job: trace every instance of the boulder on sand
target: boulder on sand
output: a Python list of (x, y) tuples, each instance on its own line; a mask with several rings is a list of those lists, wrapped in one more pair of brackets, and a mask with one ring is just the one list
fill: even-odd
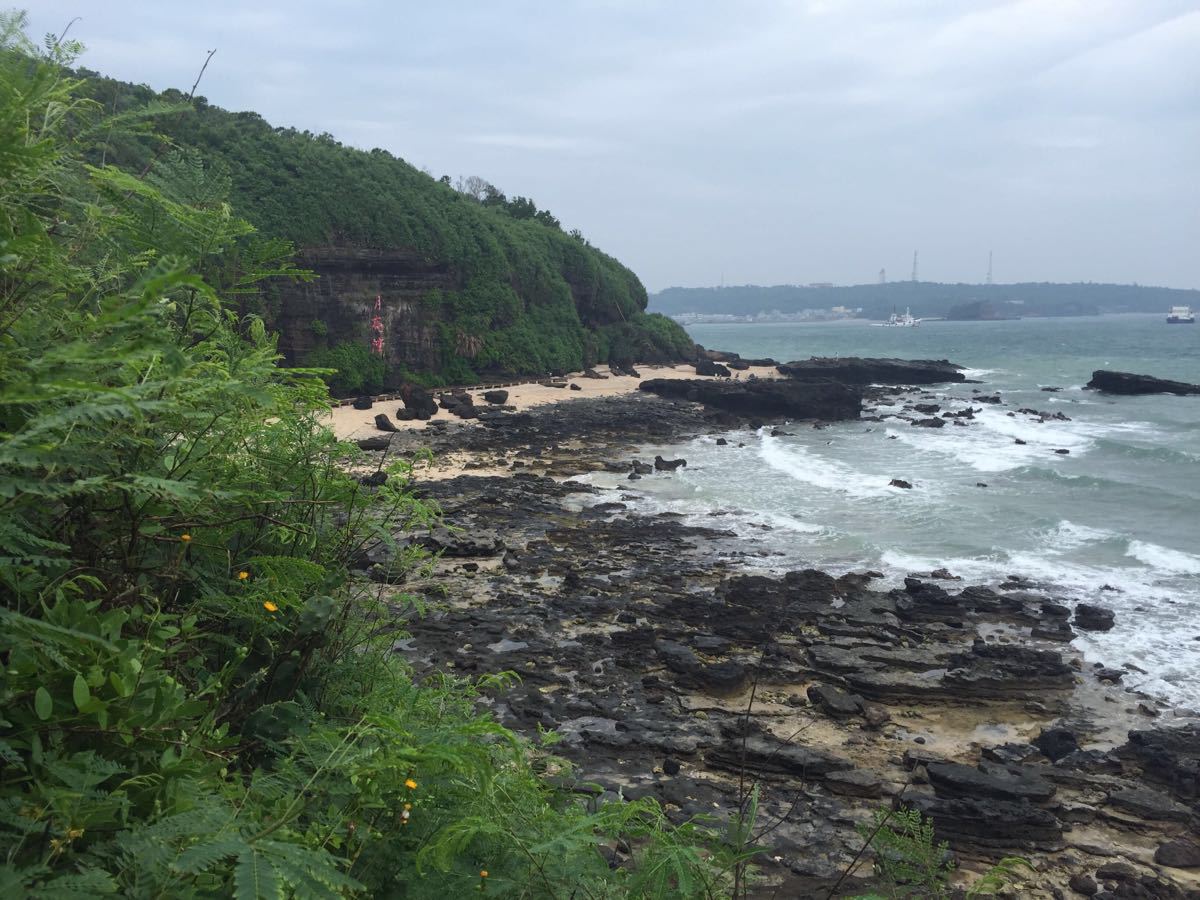
[(731, 373), (729, 369), (725, 366), (706, 358), (700, 358), (695, 364), (695, 370), (697, 375), (701, 376), (724, 377), (730, 377)]
[(411, 384), (406, 384), (401, 388), (400, 396), (405, 408), (412, 410), (416, 418), (420, 420), (427, 420), (436, 414), (438, 406), (427, 389)]
[(500, 405), (507, 403), (510, 393), (506, 390), (497, 389), (485, 391), (482, 398), (489, 404)]
[(357, 440), (356, 443), (359, 448), (364, 451), (380, 451), (385, 450), (389, 447), (391, 440), (390, 436), (379, 435)]
[(388, 432), (395, 432), (399, 430), (387, 414), (380, 413), (376, 415), (374, 420), (376, 428), (381, 431)]

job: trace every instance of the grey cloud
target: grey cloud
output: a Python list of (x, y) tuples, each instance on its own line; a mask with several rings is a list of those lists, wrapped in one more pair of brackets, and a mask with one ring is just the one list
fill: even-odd
[(348, 144), (384, 147), (439, 174), (480, 174), (510, 194), (528, 195), (633, 267), (651, 287), (717, 282), (868, 281), (883, 267), (903, 274), (919, 245), (927, 278), (978, 279), (993, 248), (1002, 280), (1108, 280), (1193, 286), (1200, 282), (1200, 53), (1200, 12), (1191, 0), (876, 0), (872, 2), (638, 2), (634, 0), (428, 4), (267, 2), (248, 8), (231, 0), (191, 5), (133, 0), (42, 0), (32, 14), (37, 30), (52, 30), (81, 14), (73, 33), (90, 46), (84, 65), (158, 87), (190, 85), (207, 49), (220, 48), (200, 90), (219, 106), (256, 109), (274, 123), (334, 133)]

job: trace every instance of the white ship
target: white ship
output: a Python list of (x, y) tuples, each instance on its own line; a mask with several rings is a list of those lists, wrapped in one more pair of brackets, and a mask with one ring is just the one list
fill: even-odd
[(1195, 324), (1195, 317), (1189, 306), (1172, 306), (1167, 316), (1167, 324)]
[(898, 314), (894, 311), (886, 322), (878, 323), (872, 323), (877, 327), (916, 327), (923, 320), (912, 317), (910, 310), (907, 306), (904, 314)]

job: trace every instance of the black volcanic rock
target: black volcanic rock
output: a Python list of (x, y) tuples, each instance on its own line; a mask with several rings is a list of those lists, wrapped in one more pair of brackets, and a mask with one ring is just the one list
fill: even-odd
[(760, 417), (833, 420), (856, 419), (861, 414), (863, 395), (860, 388), (827, 380), (800, 381), (794, 380), (712, 381), (684, 379), (650, 379), (639, 384), (640, 390), (671, 398), (685, 399), (746, 418)]
[(1140, 787), (1116, 791), (1109, 795), (1107, 803), (1112, 807), (1146, 820), (1163, 821), (1188, 822), (1191, 816), (1191, 812), (1188, 807), (1175, 801), (1170, 797), (1156, 790)]
[(657, 454), (654, 463), (654, 469), (658, 471), (674, 471), (679, 468), (687, 465), (686, 459), (681, 458), (673, 460), (667, 460)]
[(413, 411), (417, 419), (428, 420), (436, 413), (438, 405), (426, 389), (412, 384), (405, 384), (401, 389), (400, 394), (404, 407)]
[(812, 703), (834, 718), (849, 718), (860, 714), (863, 710), (864, 703), (863, 698), (830, 685), (814, 684), (807, 689), (807, 697)]
[(744, 359), (737, 353), (730, 351), (712, 350), (696, 345), (698, 358), (726, 364), (729, 368), (734, 369), (744, 370), (752, 366), (777, 366), (777, 361), (770, 358)]
[(1179, 727), (1130, 731), (1128, 737), (1128, 742), (1116, 751), (1120, 757), (1132, 758), (1141, 764), (1143, 777), (1147, 781), (1168, 787), (1180, 799), (1193, 802), (1200, 798), (1200, 724), (1190, 724)]
[(823, 358), (815, 357), (804, 361), (795, 361), (778, 365), (777, 369), (783, 374), (798, 380), (828, 379), (847, 384), (865, 385), (872, 384), (930, 384), (966, 381), (960, 367), (945, 360), (908, 360), (888, 358)]
[(1077, 628), (1094, 631), (1107, 631), (1113, 629), (1115, 622), (1115, 614), (1111, 609), (1087, 603), (1078, 603), (1075, 610), (1074, 623)]
[(1055, 762), (1080, 749), (1075, 735), (1068, 729), (1061, 727), (1056, 727), (1043, 730), (1033, 743), (1046, 757)]
[(735, 734), (722, 744), (709, 750), (705, 755), (706, 763), (715, 768), (736, 772), (745, 770), (760, 773), (796, 776), (802, 778), (819, 778), (830, 772), (851, 770), (855, 767), (851, 762), (821, 751), (794, 744), (790, 744), (778, 739), (769, 739), (756, 735), (743, 736)]
[(391, 440), (390, 436), (379, 435), (357, 440), (356, 443), (359, 449), (366, 451), (382, 451), (387, 449)]
[(725, 366), (706, 358), (700, 358), (695, 364), (695, 370), (697, 375), (702, 376), (729, 377), (731, 374), (730, 370)]
[(949, 670), (943, 678), (944, 686), (965, 696), (1017, 699), (1028, 696), (1031, 692), (1069, 688), (1072, 683), (1073, 670), (1057, 651), (1045, 650), (1002, 644), (988, 644), (976, 642), (971, 651), (952, 655), (948, 661)]
[(1031, 844), (1044, 848), (1061, 848), (1063, 825), (1051, 813), (1024, 800), (1017, 801), (967, 797), (945, 798), (915, 796), (906, 800), (907, 805), (933, 820), (937, 839), (947, 841), (953, 846), (965, 845), (989, 848), (1026, 848)]
[(1200, 846), (1188, 840), (1172, 840), (1161, 845), (1157, 849), (1154, 857), (1155, 863), (1176, 868), (1200, 868)]
[(1055, 793), (1055, 786), (1039, 776), (1034, 769), (1026, 767), (983, 764), (976, 768), (956, 763), (930, 763), (926, 768), (930, 783), (939, 797), (958, 798), (965, 797), (978, 799), (988, 797), (1003, 800), (1017, 801), (1024, 800), (1037, 803), (1048, 801)]
[(1200, 385), (1162, 379), (1150, 376), (1106, 370), (1095, 370), (1086, 388), (1114, 394), (1134, 395), (1168, 393), (1180, 395), (1200, 395)]

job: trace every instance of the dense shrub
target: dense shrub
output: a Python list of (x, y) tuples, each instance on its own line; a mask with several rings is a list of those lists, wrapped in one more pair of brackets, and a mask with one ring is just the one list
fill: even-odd
[(367, 346), (342, 343), (331, 348), (315, 351), (310, 356), (309, 365), (316, 368), (335, 370), (328, 380), (330, 391), (339, 397), (363, 392), (377, 393), (383, 390), (387, 381), (388, 368), (382, 356), (372, 353)]
[[(474, 692), (502, 681), (416, 683), (390, 649), (404, 616), (418, 611), (410, 599), (351, 576), (350, 567), (370, 542), (393, 548), (397, 569), (422, 564), (419, 555), (397, 549), (391, 535), (433, 521), (437, 512), (410, 496), (401, 466), (382, 487), (366, 489), (345, 470), (354, 453), (323, 426), (327, 389), (309, 370), (283, 370), (261, 318), (240, 313), (240, 298), (264, 277), (289, 270), (280, 250), (231, 213), (205, 168), (168, 154), (143, 177), (83, 164), (99, 140), (136, 135), (160, 108), (109, 115), (79, 95), (60, 67), (75, 47), (50, 43), (52, 59), (35, 58), (17, 17), (0, 18), (0, 262), (0, 698), (0, 885), (12, 897), (336, 897), (353, 895), (455, 898), (484, 888), (493, 896), (712, 896), (736, 854), (693, 826), (671, 831), (653, 803), (614, 803), (590, 813), (574, 795), (553, 791), (534, 773), (567, 769), (478, 711)], [(634, 851), (631, 865), (612, 871), (596, 846), (621, 839)]]

